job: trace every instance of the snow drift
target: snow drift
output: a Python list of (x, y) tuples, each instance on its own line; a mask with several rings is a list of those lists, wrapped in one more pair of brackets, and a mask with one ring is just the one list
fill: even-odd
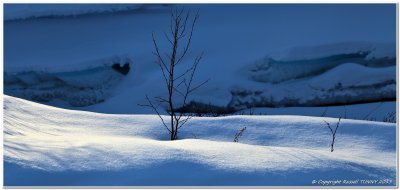
[[(309, 77), (321, 74), (335, 67), (348, 63), (355, 63), (369, 67), (383, 67), (396, 65), (396, 44), (374, 43), (359, 42), (357, 43), (352, 43), (328, 44), (328, 45), (308, 47), (297, 47), (265, 58), (247, 66), (248, 74), (253, 80), (260, 82), (278, 83), (295, 79)], [(341, 75), (333, 76), (336, 78), (340, 77)]]
[(97, 66), (88, 66), (85, 68), (78, 70), (69, 70), (54, 72), (36, 70), (30, 71), (25, 71), (13, 73), (9, 73), (5, 72), (4, 76), (5, 92), (7, 94), (39, 102), (46, 102), (50, 104), (57, 100), (61, 100), (67, 102), (72, 106), (86, 106), (96, 104), (105, 101), (108, 97), (112, 95), (112, 88), (118, 84), (123, 78), (126, 73), (121, 73), (121, 67), (116, 66), (123, 65), (127, 66), (132, 65), (132, 61), (126, 57), (114, 57), (114, 58), (102, 63)]
[(267, 83), (262, 85), (260, 84), (244, 87), (239, 86), (232, 90), (232, 99), (228, 106), (238, 109), (253, 107), (273, 107), (308, 106), (339, 105), (344, 105), (369, 102), (392, 101), (396, 100), (396, 66), (377, 68), (366, 67), (358, 64), (351, 63), (347, 63), (334, 68), (320, 75), (302, 80), (296, 80), (278, 85)]
[[(37, 184), (72, 185), (173, 185), (247, 185), (322, 185), (313, 183), (312, 180), (337, 178), (356, 179), (390, 179), (390, 183), (377, 185), (394, 185), (396, 173), (396, 124), (350, 120), (343, 119), (338, 133), (334, 152), (329, 151), (330, 135), (323, 121), (335, 123), (337, 118), (327, 118), (296, 116), (235, 116), (216, 118), (194, 118), (181, 130), (177, 141), (166, 141), (169, 137), (156, 115), (111, 115), (59, 109), (4, 95), (4, 135), (5, 185), (33, 185)], [(238, 143), (232, 142), (235, 133), (245, 125), (247, 129)], [(186, 176), (184, 181), (169, 181), (174, 176)], [(174, 172), (167, 175), (161, 175), (170, 169)], [(111, 178), (102, 179), (102, 173)], [(221, 176), (231, 176), (235, 178), (225, 178)], [(48, 182), (57, 176), (57, 180)], [(288, 182), (292, 177), (297, 179)]]

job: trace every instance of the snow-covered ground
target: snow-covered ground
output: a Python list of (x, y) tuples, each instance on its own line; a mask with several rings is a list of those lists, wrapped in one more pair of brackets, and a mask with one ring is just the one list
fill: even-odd
[(336, 106), (318, 107), (292, 107), (270, 108), (252, 108), (241, 110), (233, 114), (237, 115), (297, 115), (308, 116), (344, 118), (349, 119), (363, 120), (374, 121), (389, 121), (396, 122), (396, 102), (378, 102), (376, 103), (372, 103), (349, 105)]
[[(229, 4), (142, 5), (136, 4), (35, 4), (5, 4), (4, 9), (4, 133), (4, 181), (6, 186), (42, 185), (141, 186), (164, 186), (168, 185), (191, 186), (296, 186), (353, 185), (396, 186), (396, 175), (396, 8), (396, 4), (323, 4), (267, 4), (263, 5)], [(168, 31), (170, 8), (181, 7), (201, 11), (188, 57), (175, 71), (182, 72), (195, 56), (204, 51), (204, 56), (197, 71), (194, 83), (210, 79), (208, 83), (193, 94), (188, 100), (226, 110), (235, 110), (230, 115), (218, 117), (193, 117), (178, 133), (179, 140), (169, 142), (168, 133), (152, 110), (138, 105), (144, 103), (146, 97), (164, 96), (166, 91), (159, 68), (155, 63), (151, 33), (155, 33), (163, 50), (167, 44), (163, 32)], [(334, 126), (342, 118), (336, 137), (334, 153), (330, 151), (331, 133), (324, 121)], [(238, 142), (232, 142), (236, 133), (246, 127)], [(130, 64), (129, 73), (121, 72), (122, 66)]]
[[(337, 132), (334, 152), (330, 152), (331, 134), (323, 121), (336, 125), (338, 118), (331, 118), (296, 116), (234, 116), (215, 118), (193, 118), (179, 133), (180, 140), (168, 142), (168, 135), (156, 115), (111, 115), (62, 109), (39, 104), (4, 95), (4, 139), (5, 185), (166, 185), (284, 185), (323, 185), (331, 180), (342, 180), (342, 185), (395, 185), (396, 175), (396, 125), (391, 123), (351, 120), (343, 119)], [(236, 133), (243, 127), (247, 127), (238, 143), (232, 142)], [(360, 180), (379, 180), (376, 184), (365, 183)], [(356, 184), (345, 184), (352, 180), (359, 180)]]

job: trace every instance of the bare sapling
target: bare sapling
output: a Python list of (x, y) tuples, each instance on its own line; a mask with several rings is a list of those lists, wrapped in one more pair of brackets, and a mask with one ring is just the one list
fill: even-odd
[[(195, 26), (199, 17), (198, 11), (194, 14), (189, 10), (180, 9), (176, 8), (176, 9), (171, 10), (170, 21), (170, 29), (169, 34), (164, 32), (164, 36), (169, 47), (165, 52), (162, 51), (154, 33), (152, 33), (152, 40), (154, 48), (153, 54), (155, 55), (157, 64), (162, 73), (162, 78), (167, 91), (166, 93), (166, 97), (156, 97), (152, 100), (146, 95), (147, 104), (141, 106), (146, 106), (152, 108), (154, 112), (158, 115), (163, 125), (169, 133), (170, 137), (170, 140), (176, 140), (178, 137), (178, 132), (192, 116), (185, 115), (181, 112), (177, 112), (177, 109), (186, 106), (188, 101), (188, 97), (196, 90), (208, 82), (208, 80), (196, 85), (194, 83), (195, 74), (199, 64), (203, 56), (203, 53), (197, 56), (191, 61), (186, 62), (184, 61), (189, 51)], [(165, 105), (169, 118), (165, 120), (158, 109), (160, 105)], [(178, 66), (183, 68), (186, 67), (182, 72), (181, 69), (177, 69)]]
[(324, 120), (324, 123), (325, 121), (327, 127), (329, 128), (332, 135), (331, 148), (331, 152), (335, 151), (334, 150), (334, 146), (336, 135), (336, 133), (340, 125), (341, 118), (340, 117), (336, 125), (335, 129), (332, 129), (334, 128), (330, 126), (330, 122), (329, 124), (328, 122)]

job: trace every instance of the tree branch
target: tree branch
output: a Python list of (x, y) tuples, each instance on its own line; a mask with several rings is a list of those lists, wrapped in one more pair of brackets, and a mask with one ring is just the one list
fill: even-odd
[(157, 109), (158, 105), (156, 108), (149, 98), (147, 94), (146, 96), (146, 100), (147, 100), (149, 104), (147, 105), (137, 104), (140, 106), (149, 107), (153, 109), (153, 111), (155, 111), (162, 122), (163, 125), (170, 133), (171, 131), (166, 124), (160, 113), (159, 113)]
[(180, 63), (186, 55), (189, 49), (192, 39), (194, 27), (197, 21), (197, 20), (199, 17), (198, 10), (192, 22), (191, 29), (189, 35), (188, 42), (187, 40), (186, 46), (184, 46), (183, 52), (181, 56), (177, 59), (177, 63), (176, 64)]

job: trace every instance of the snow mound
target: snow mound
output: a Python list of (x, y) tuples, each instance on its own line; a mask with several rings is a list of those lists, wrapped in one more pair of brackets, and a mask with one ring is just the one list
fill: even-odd
[(366, 56), (367, 59), (390, 58), (396, 58), (396, 45), (393, 43), (384, 43), (362, 42), (344, 42), (342, 43), (330, 44), (315, 46), (295, 47), (291, 49), (273, 55), (273, 58), (284, 61), (307, 60), (321, 58), (331, 56), (333, 55), (348, 54), (365, 52), (369, 55)]
[[(105, 13), (117, 12), (126, 11), (147, 9), (152, 5), (136, 4), (5, 4), (4, 20), (8, 21), (13, 20), (28, 19), (46, 17), (54, 17), (77, 16), (86, 14)], [(160, 7), (155, 5), (149, 8)]]
[(333, 68), (346, 63), (356, 63), (370, 67), (383, 67), (396, 65), (396, 48), (395, 44), (367, 43), (363, 43), (346, 43), (325, 45), (323, 46), (294, 48), (285, 53), (276, 54), (272, 56), (268, 56), (246, 67), (247, 74), (251, 79), (259, 82), (278, 83), (294, 79), (309, 77), (321, 74)]
[(246, 87), (238, 86), (232, 90), (232, 99), (228, 106), (238, 109), (253, 107), (281, 107), (304, 106), (344, 105), (369, 102), (394, 101), (396, 98), (396, 67), (392, 66), (381, 68), (372, 68), (353, 63), (345, 63), (320, 75), (313, 77), (304, 79), (300, 79), (277, 84), (263, 83), (259, 84), (247, 85)]
[[(210, 169), (200, 178), (189, 179), (196, 181), (212, 178), (222, 172), (262, 176), (271, 172), (274, 179), (281, 182), (286, 179), (285, 175), (276, 175), (284, 173), (296, 176), (301, 178), (299, 184), (310, 184), (316, 173), (320, 178), (338, 170), (347, 172), (335, 176), (367, 177), (395, 179), (396, 171), (396, 124), (350, 120), (342, 120), (337, 136), (334, 152), (330, 152), (329, 145), (331, 136), (323, 121), (333, 123), (338, 121), (334, 118), (327, 118), (292, 116), (236, 116), (216, 118), (194, 118), (181, 130), (178, 141), (167, 141), (168, 135), (156, 115), (111, 115), (59, 109), (4, 95), (4, 162), (24, 166), (25, 170), (36, 171), (40, 170), (58, 172), (81, 171), (123, 171), (128, 169), (134, 173), (138, 171), (143, 178), (152, 179), (150, 184), (162, 184), (164, 178), (156, 175), (169, 165), (175, 165), (174, 175), (182, 175), (191, 168), (199, 165)], [(248, 127), (238, 143), (232, 142), (235, 133), (243, 127)], [(226, 185), (236, 180), (224, 179)], [(178, 167), (181, 162), (187, 163), (186, 167)], [(25, 180), (36, 177), (24, 175)]]
[(5, 72), (4, 81), (5, 86), (4, 91), (7, 94), (39, 102), (46, 102), (50, 104), (56, 100), (61, 100), (68, 103), (72, 106), (86, 106), (96, 104), (102, 102), (112, 94), (112, 88), (120, 82), (126, 73), (122, 73), (111, 66), (117, 65), (133, 65), (130, 58), (115, 57), (102, 64), (97, 63), (97, 66), (86, 64), (88, 66), (81, 66), (80, 70), (71, 67), (67, 70), (55, 72), (43, 71), (35, 71), (35, 70), (10, 73)]
[(395, 84), (395, 80), (396, 72), (395, 66), (391, 67), (377, 68), (371, 68), (365, 67), (361, 65), (352, 63), (347, 63), (332, 69), (325, 73), (319, 76), (312, 78), (309, 83), (313, 88), (324, 90), (328, 90), (338, 88), (353, 88), (366, 86), (377, 86), (385, 84)]

